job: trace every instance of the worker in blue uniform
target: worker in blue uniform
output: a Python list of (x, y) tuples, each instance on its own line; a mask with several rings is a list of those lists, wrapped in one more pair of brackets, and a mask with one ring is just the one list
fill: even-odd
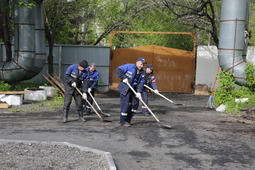
[[(99, 73), (96, 69), (96, 65), (95, 63), (91, 63), (86, 69), (87, 76), (84, 82), (85, 84), (86, 82), (86, 85), (87, 89), (88, 87), (87, 92), (91, 93), (92, 96), (94, 96), (95, 90), (98, 83), (99, 77)], [(83, 101), (83, 105), (84, 111), (88, 116), (91, 112), (91, 108), (89, 104), (84, 100)], [(91, 96), (88, 93), (87, 98), (87, 100), (92, 104), (93, 104), (93, 100)]]
[[(64, 83), (65, 90), (64, 101), (63, 114), (62, 112), (63, 123), (66, 123), (68, 120), (68, 116), (70, 107), (72, 100), (73, 96), (75, 101), (77, 111), (79, 116), (79, 119), (77, 120), (85, 122), (86, 121), (83, 117), (82, 98), (87, 98), (86, 90), (87, 90), (86, 84), (84, 83), (83, 82), (87, 76), (87, 74), (85, 70), (88, 66), (88, 62), (86, 60), (82, 60), (79, 64), (74, 64), (69, 66), (66, 71), (64, 75), (65, 80)], [(77, 87), (83, 93), (82, 96), (80, 94), (76, 89)]]
[[(153, 70), (154, 68), (152, 64), (148, 64), (146, 67), (145, 72), (145, 85), (146, 85), (153, 89), (156, 94), (159, 93), (158, 88), (156, 82), (156, 78), (154, 74), (153, 75)], [(142, 99), (148, 107), (148, 95), (149, 89), (145, 87), (144, 86), (142, 93), (141, 91)], [(142, 103), (142, 114), (146, 116), (149, 116), (150, 115), (148, 110)]]
[[(127, 64), (119, 66), (116, 70), (117, 75), (121, 80), (121, 81), (118, 86), (118, 90), (120, 91), (120, 124), (123, 126), (128, 127), (132, 126), (130, 124), (131, 120), (135, 114), (139, 106), (139, 100), (137, 99), (141, 99), (141, 93), (143, 88), (144, 82), (144, 77), (145, 73), (144, 72), (143, 67), (146, 62), (144, 58), (138, 58), (135, 64)], [(136, 94), (134, 94), (127, 84), (128, 83), (136, 90)]]

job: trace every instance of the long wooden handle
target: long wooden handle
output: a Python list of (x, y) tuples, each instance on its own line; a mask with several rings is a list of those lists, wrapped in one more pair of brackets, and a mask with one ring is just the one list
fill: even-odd
[(101, 108), (100, 108), (92, 94), (89, 92), (88, 92), (94, 102), (99, 110), (101, 111)]
[(144, 85), (145, 87), (152, 91), (156, 94), (162, 97), (168, 101), (174, 104), (177, 104), (163, 95), (159, 93), (155, 93), (155, 90), (154, 90), (148, 86), (146, 85)]
[(80, 90), (76, 87), (76, 89), (80, 94), (82, 97), (90, 106), (100, 119), (103, 120), (103, 119), (100, 115), (92, 105), (86, 98), (83, 98), (83, 95)]
[[(157, 122), (161, 122), (159, 120), (155, 115), (150, 109), (144, 101), (140, 98), (138, 98), (149, 111), (156, 120)], [(132, 90), (135, 95), (136, 93), (136, 92), (128, 82), (127, 83), (127, 84), (131, 90)]]

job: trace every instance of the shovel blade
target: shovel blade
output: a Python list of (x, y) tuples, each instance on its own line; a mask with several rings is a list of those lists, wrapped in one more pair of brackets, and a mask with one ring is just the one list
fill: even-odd
[(105, 113), (101, 111), (101, 114), (106, 117), (110, 117), (110, 114), (106, 113)]
[(171, 125), (163, 124), (159, 122), (159, 123), (162, 128), (169, 129), (173, 129), (173, 127)]
[(179, 103), (175, 103), (175, 105), (180, 105), (184, 106), (186, 104)]
[(104, 119), (101, 121), (106, 122), (113, 122), (110, 120), (106, 120)]

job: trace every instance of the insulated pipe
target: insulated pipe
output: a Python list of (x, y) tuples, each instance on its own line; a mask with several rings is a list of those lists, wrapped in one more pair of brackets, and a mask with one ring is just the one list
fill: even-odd
[[(46, 60), (46, 51), (45, 40), (44, 25), (42, 5), (43, 0), (33, 0), (36, 2), (36, 6), (31, 9), (26, 7), (20, 7), (15, 2), (14, 11), (14, 38), (15, 36), (14, 43), (14, 58), (9, 62), (0, 62), (0, 80), (4, 81), (8, 83), (13, 83), (21, 81), (30, 79), (37, 75), (42, 69), (44, 67)], [(18, 2), (23, 2), (28, 3), (30, 0), (18, 0)]]
[(244, 48), (245, 48), (244, 37), (245, 26), (247, 25), (249, 16), (248, 18), (247, 10), (249, 10), (249, 0), (222, 0), (221, 14), (220, 27), (219, 39), (218, 54), (219, 66), (220, 64), (222, 70), (225, 70), (233, 73), (237, 84), (242, 85), (246, 85), (245, 74), (245, 68), (246, 64), (243, 58)]

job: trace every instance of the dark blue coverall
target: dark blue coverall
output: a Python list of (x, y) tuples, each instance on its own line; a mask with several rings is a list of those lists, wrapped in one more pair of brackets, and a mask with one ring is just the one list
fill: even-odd
[[(158, 88), (156, 82), (155, 75), (153, 75), (153, 71), (152, 73), (148, 74), (149, 73), (145, 74), (145, 85), (146, 85), (150, 87), (154, 90), (158, 90), (156, 89)], [(145, 103), (147, 106), (148, 104), (148, 95), (149, 89), (145, 87), (144, 86), (142, 93), (141, 91), (142, 99)], [(142, 106), (142, 113), (146, 115), (150, 113), (149, 112), (147, 108), (143, 105)]]
[(68, 115), (70, 107), (72, 101), (72, 97), (74, 97), (77, 110), (80, 117), (83, 115), (82, 110), (83, 110), (82, 105), (82, 97), (75, 88), (70, 85), (74, 82), (76, 82), (77, 88), (83, 92), (83, 93), (86, 92), (87, 87), (85, 86), (87, 85), (81, 82), (84, 81), (87, 76), (87, 74), (85, 70), (83, 71), (79, 71), (78, 68), (78, 64), (72, 64), (74, 65), (70, 65), (67, 69), (64, 76), (65, 80), (64, 83), (65, 90), (64, 101), (63, 116), (68, 117)]
[[(120, 124), (122, 125), (126, 123), (130, 123), (136, 111), (139, 106), (139, 101), (138, 99), (131, 89), (129, 89), (129, 86), (121, 81), (118, 86), (118, 90), (120, 91)], [(145, 73), (143, 69), (139, 71), (135, 64), (124, 64), (126, 65), (119, 66), (116, 70), (117, 75), (120, 79), (124, 80), (123, 79), (127, 78), (129, 83), (136, 91), (141, 93), (143, 88), (144, 82), (144, 77)]]
[[(84, 82), (86, 85), (86, 87), (91, 89), (91, 92), (89, 92), (93, 95), (91, 96), (94, 96), (96, 86), (97, 86), (99, 78), (99, 72), (96, 70), (95, 69), (92, 73), (90, 70), (90, 66), (86, 68), (87, 77), (86, 78)], [(90, 115), (91, 109), (90, 105), (86, 103), (84, 99), (83, 98), (82, 102), (84, 106), (83, 106), (85, 110), (85, 111), (88, 115), (89, 113)], [(87, 94), (87, 100), (92, 104), (93, 104), (93, 100), (89, 94)]]

